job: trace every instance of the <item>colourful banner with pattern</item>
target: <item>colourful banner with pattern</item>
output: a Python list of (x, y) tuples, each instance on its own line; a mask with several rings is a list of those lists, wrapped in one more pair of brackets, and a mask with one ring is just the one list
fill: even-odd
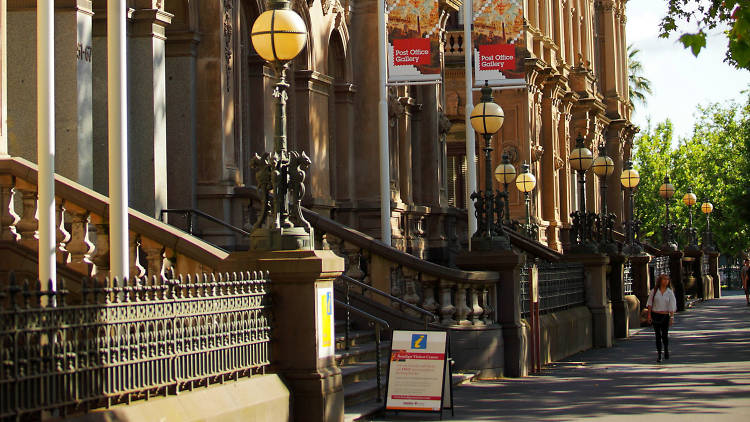
[(473, 44), (475, 85), (483, 85), (486, 80), (491, 85), (525, 85), (524, 56), (525, 47), (524, 36), (524, 17), (523, 0), (473, 0)]
[(439, 40), (441, 15), (438, 0), (386, 0), (386, 11), (388, 50), (388, 83), (395, 83), (441, 81), (441, 66)]

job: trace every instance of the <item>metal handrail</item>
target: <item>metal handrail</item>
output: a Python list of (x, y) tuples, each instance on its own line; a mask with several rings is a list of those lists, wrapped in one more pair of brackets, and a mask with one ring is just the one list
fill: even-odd
[(164, 223), (164, 214), (174, 213), (177, 214), (183, 214), (188, 221), (188, 234), (194, 235), (192, 215), (196, 215), (230, 230), (241, 235), (248, 236), (250, 235), (250, 233), (238, 227), (232, 225), (197, 209), (191, 208), (182, 208), (178, 209), (163, 209), (160, 213), (160, 220)]
[[(437, 320), (437, 316), (431, 312), (414, 305), (401, 299), (384, 292), (376, 288), (361, 282), (343, 274), (339, 277), (348, 283), (351, 283), (368, 290), (399, 304), (417, 312), (423, 315), (431, 317), (433, 322)], [(425, 320), (425, 330), (429, 321)]]
[[(382, 389), (381, 380), (382, 374), (381, 339), (381, 328), (391, 328), (388, 322), (372, 315), (351, 305), (334, 298), (334, 303), (347, 309), (347, 319), (350, 311), (355, 313), (374, 323), (375, 332), (376, 354), (376, 374), (377, 396), (377, 401), (382, 402)], [(348, 334), (346, 340), (346, 349), (349, 350), (348, 338)]]

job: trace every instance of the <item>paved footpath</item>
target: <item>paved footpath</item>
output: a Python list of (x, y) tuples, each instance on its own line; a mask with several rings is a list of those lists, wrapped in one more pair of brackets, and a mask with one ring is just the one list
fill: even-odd
[[(547, 366), (541, 375), (518, 379), (506, 379), (490, 382), (477, 382), (455, 388), (455, 419), (446, 411), (444, 420), (467, 421), (564, 421), (590, 419), (609, 421), (739, 421), (750, 422), (750, 307), (745, 305), (745, 298), (737, 292), (727, 292), (722, 299), (706, 301), (676, 316), (670, 335), (671, 360), (657, 365), (653, 331), (649, 328), (641, 330), (612, 348), (590, 350), (573, 356), (567, 360)], [(427, 414), (408, 416), (401, 414), (375, 420), (436, 420)]]

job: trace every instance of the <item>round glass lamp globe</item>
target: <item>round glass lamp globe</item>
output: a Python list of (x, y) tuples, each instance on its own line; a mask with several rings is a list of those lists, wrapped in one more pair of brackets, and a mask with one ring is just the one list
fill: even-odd
[(531, 173), (527, 172), (528, 173), (523, 173), (518, 175), (515, 182), (516, 186), (518, 190), (525, 193), (533, 190), (536, 184), (536, 180), (535, 176)]
[(696, 204), (697, 200), (697, 198), (695, 194), (691, 192), (689, 192), (684, 195), (682, 199), (683, 203), (689, 207), (691, 207)]
[(256, 52), (264, 59), (269, 62), (290, 61), (298, 55), (306, 45), (307, 37), (307, 30), (303, 20), (295, 11), (288, 9), (276, 9), (264, 11), (255, 21), (251, 30), (251, 39)]
[(592, 166), (593, 160), (593, 154), (588, 148), (584, 147), (579, 147), (572, 150), (570, 154), (569, 160), (571, 164), (572, 169), (578, 171), (586, 171)]
[(629, 189), (633, 189), (639, 184), (640, 178), (639, 174), (636, 170), (632, 169), (627, 169), (622, 172), (620, 179), (623, 187)]
[(481, 102), (475, 106), (470, 116), (470, 122), (475, 131), (480, 134), (493, 134), (498, 132), (502, 126), (504, 121), (504, 111), (498, 104), (491, 102)]
[(704, 214), (708, 214), (712, 213), (714, 207), (713, 206), (710, 202), (706, 202), (701, 205), (701, 210)]
[(670, 183), (663, 183), (659, 188), (659, 194), (662, 198), (667, 199), (671, 199), (675, 192), (675, 190), (674, 186)]
[(600, 177), (607, 177), (613, 174), (614, 170), (614, 164), (613, 160), (609, 157), (599, 155), (593, 162), (592, 167), (596, 175)]
[(512, 183), (516, 177), (516, 171), (513, 165), (508, 163), (509, 164), (501, 164), (497, 166), (494, 173), (497, 181), (501, 183), (508, 184)]

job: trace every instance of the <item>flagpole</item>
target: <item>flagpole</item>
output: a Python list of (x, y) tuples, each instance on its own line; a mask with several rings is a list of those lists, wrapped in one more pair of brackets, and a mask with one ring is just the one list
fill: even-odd
[(472, 40), (473, 4), (473, 0), (466, 0), (464, 3), (464, 49), (465, 71), (465, 96), (466, 100), (465, 109), (465, 127), (466, 165), (467, 169), (466, 178), (466, 203), (468, 218), (468, 237), (471, 250), (471, 237), (477, 230), (477, 222), (474, 205), (470, 198), (471, 194), (476, 191), (477, 183), (476, 175), (475, 144), (475, 135), (470, 122), (470, 117), (473, 107), (473, 78), (472, 57), (473, 53)]
[(379, 168), (380, 194), (381, 234), (381, 241), (391, 247), (390, 206), (390, 184), (388, 122), (387, 88), (386, 84), (387, 64), (388, 57), (386, 47), (385, 0), (378, 0), (378, 39), (379, 65), (379, 74), (378, 89), (379, 93), (378, 114), (378, 124), (379, 156), (380, 164)]

